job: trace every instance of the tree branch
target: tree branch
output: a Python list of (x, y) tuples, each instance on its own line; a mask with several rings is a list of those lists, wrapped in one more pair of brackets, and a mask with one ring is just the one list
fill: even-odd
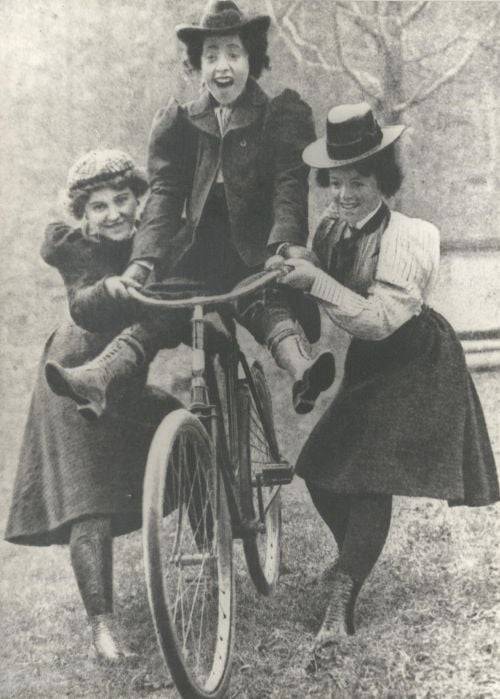
[(388, 48), (390, 41), (390, 36), (387, 30), (387, 6), (383, 2), (378, 2), (375, 9), (376, 16), (379, 29), (378, 34), (378, 42), (381, 49), (387, 55)]
[(310, 40), (305, 40), (300, 34), (297, 28), (293, 22), (291, 16), (298, 5), (301, 4), (302, 0), (297, 0), (291, 4), (283, 19), (283, 25), (287, 28), (296, 44), (301, 47), (307, 47), (317, 57), (317, 61), (312, 61), (302, 56), (303, 62), (310, 66), (317, 67), (321, 67), (325, 70), (331, 73), (336, 73), (340, 72), (339, 67), (328, 62), (317, 44), (312, 43)]
[[(304, 64), (311, 67), (320, 67), (331, 74), (341, 72), (339, 67), (328, 62), (317, 44), (312, 43), (310, 40), (306, 40), (300, 35), (299, 31), (291, 19), (291, 15), (302, 2), (302, 0), (295, 0), (290, 6), (284, 16), (282, 22), (283, 26), (290, 32), (290, 37), (277, 22), (271, 0), (266, 0), (266, 7), (272, 19), (276, 24), (279, 32), (299, 64)], [(300, 49), (309, 49), (317, 58), (317, 60), (311, 60), (305, 57)]]
[(473, 41), (467, 50), (463, 54), (460, 60), (442, 75), (436, 79), (425, 89), (422, 83), (410, 98), (402, 103), (393, 106), (393, 110), (400, 113), (411, 107), (421, 103), (444, 85), (449, 82), (463, 69), (485, 37), (494, 27), (500, 13), (498, 10), (486, 27), (482, 34)]
[(278, 21), (273, 5), (272, 0), (265, 0), (266, 8), (268, 14), (271, 18), (272, 23), (276, 26), (279, 34), (294, 57), (299, 64), (303, 63), (303, 56), (294, 43), (290, 38), (283, 30), (280, 23)]
[(369, 35), (379, 43), (381, 37), (379, 31), (369, 22), (366, 19), (359, 9), (358, 5), (356, 4), (344, 2), (343, 0), (336, 0), (335, 5), (335, 9), (339, 8), (343, 10), (346, 15), (350, 18), (352, 22)]
[[(366, 82), (362, 79), (361, 74), (350, 66), (346, 61), (342, 46), (343, 46), (342, 38), (340, 34), (338, 19), (338, 12), (337, 5), (342, 4), (336, 1), (333, 22), (333, 36), (336, 48), (338, 61), (343, 70), (357, 85), (362, 92), (378, 102), (380, 101), (380, 95), (375, 94), (366, 86)], [(375, 81), (375, 77), (371, 79)]]
[(404, 28), (414, 20), (428, 4), (428, 0), (420, 0), (420, 2), (416, 2), (413, 6), (401, 19), (401, 27)]
[(454, 44), (461, 40), (466, 38), (462, 36), (455, 36), (455, 37), (442, 46), (434, 50), (411, 59), (407, 59), (404, 63), (420, 63), (427, 59), (440, 54), (444, 53)]

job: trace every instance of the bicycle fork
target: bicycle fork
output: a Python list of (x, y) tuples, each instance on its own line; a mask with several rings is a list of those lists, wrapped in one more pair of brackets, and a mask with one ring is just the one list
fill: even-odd
[[(205, 322), (203, 305), (195, 305), (192, 320), (192, 371), (190, 411), (198, 417), (211, 437), (214, 451), (214, 456), (218, 460), (222, 451), (222, 460), (225, 464), (229, 458), (226, 441), (224, 437), (224, 425), (219, 422), (220, 418), (216, 406), (211, 398), (206, 378), (207, 367), (206, 363), (205, 340), (204, 326)], [(241, 514), (234, 493), (234, 489), (226, 469), (223, 465), (218, 471), (219, 476), (222, 480), (221, 486), (225, 488), (230, 516), (233, 527), (233, 538), (239, 538), (240, 534), (236, 533), (238, 527), (237, 523), (241, 522)], [(209, 381), (212, 391), (218, 392), (217, 384), (211, 371)], [(219, 396), (216, 400), (220, 408), (221, 404)]]

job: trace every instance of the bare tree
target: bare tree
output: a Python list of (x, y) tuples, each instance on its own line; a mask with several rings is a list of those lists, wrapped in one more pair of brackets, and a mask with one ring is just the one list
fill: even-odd
[[(428, 50), (429, 36), (425, 16), (440, 4), (421, 0), (414, 2), (361, 2), (337, 0), (322, 7), (328, 36), (333, 39), (333, 55), (329, 55), (325, 36), (315, 39), (305, 27), (313, 24), (304, 20), (312, 6), (302, 0), (291, 0), (284, 12), (278, 13), (276, 0), (265, 0), (267, 11), (274, 21), (280, 36), (298, 63), (332, 74), (345, 74), (353, 81), (364, 98), (368, 99), (390, 121), (400, 119), (408, 109), (425, 101), (460, 73), (480, 46), (494, 34), (500, 12), (498, 3), (489, 3), (482, 23), (474, 22), (463, 32), (458, 26), (451, 35), (448, 27), (433, 27), (432, 37), (436, 45)], [(368, 48), (369, 60), (359, 61), (348, 48), (356, 36), (362, 38)], [(315, 20), (315, 26), (323, 24)]]

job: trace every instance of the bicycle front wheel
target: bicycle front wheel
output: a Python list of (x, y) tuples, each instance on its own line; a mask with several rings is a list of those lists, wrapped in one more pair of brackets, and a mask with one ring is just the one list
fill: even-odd
[(216, 699), (226, 692), (229, 679), (234, 632), (234, 584), (232, 560), (232, 533), (224, 485), (217, 469), (210, 438), (199, 420), (185, 409), (179, 409), (164, 418), (155, 435), (149, 453), (145, 475), (143, 509), (143, 531), (145, 566), (149, 602), (160, 647), (181, 696), (196, 699)]
[(245, 519), (253, 525), (256, 533), (243, 539), (244, 552), (249, 572), (256, 589), (263, 595), (271, 595), (275, 588), (279, 577), (281, 557), (281, 501), (279, 488), (259, 485), (259, 478), (265, 468), (280, 461), (274, 426), (271, 398), (263, 370), (256, 361), (250, 369), (250, 377), (239, 381), (238, 400), (239, 483), (241, 509)]

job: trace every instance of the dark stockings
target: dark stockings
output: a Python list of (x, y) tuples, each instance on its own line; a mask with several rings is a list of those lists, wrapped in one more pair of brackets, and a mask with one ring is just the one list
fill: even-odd
[(111, 613), (113, 608), (112, 563), (112, 548), (111, 523), (109, 518), (91, 518), (75, 522), (72, 526), (70, 538), (70, 552), (72, 565), (82, 599), (86, 610), (89, 617)]
[(307, 486), (314, 504), (320, 515), (332, 532), (340, 552), (336, 567), (346, 573), (360, 586), (372, 570), (382, 551), (389, 533), (392, 509), (392, 495), (347, 495), (333, 494), (309, 482)]

